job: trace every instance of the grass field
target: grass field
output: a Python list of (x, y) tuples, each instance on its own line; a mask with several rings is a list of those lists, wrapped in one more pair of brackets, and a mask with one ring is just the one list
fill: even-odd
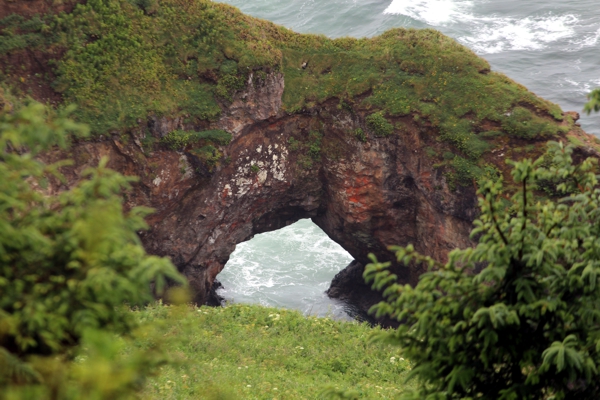
[[(140, 396), (145, 399), (310, 399), (323, 398), (322, 391), (328, 387), (354, 391), (359, 398), (372, 399), (384, 399), (395, 398), (405, 385), (404, 381), (410, 370), (410, 363), (402, 358), (397, 347), (370, 342), (370, 336), (380, 330), (364, 324), (305, 316), (295, 311), (250, 305), (232, 305), (222, 308), (169, 307), (158, 305), (137, 312), (141, 321), (156, 327), (161, 347), (168, 353), (171, 363), (162, 367), (158, 375), (148, 381)], [(135, 347), (142, 348), (154, 340), (137, 339)]]

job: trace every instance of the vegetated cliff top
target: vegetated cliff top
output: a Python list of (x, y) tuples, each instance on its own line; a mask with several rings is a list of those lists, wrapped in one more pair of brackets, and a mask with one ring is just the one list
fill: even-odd
[[(353, 112), (360, 111), (370, 132), (375, 136), (387, 136), (401, 130), (406, 122), (434, 129), (450, 151), (444, 162), (453, 163), (458, 176), (464, 168), (469, 180), (469, 169), (486, 166), (478, 161), (490, 149), (516, 140), (520, 143), (549, 139), (573, 129), (573, 119), (565, 117), (558, 106), (538, 97), (500, 73), (492, 72), (488, 63), (464, 46), (434, 30), (392, 29), (375, 38), (348, 38), (330, 39), (321, 35), (299, 34), (267, 21), (244, 15), (237, 8), (206, 0), (89, 0), (81, 5), (72, 0), (55, 7), (50, 0), (27, 0), (2, 10), (0, 25), (0, 86), (18, 97), (31, 96), (59, 107), (72, 103), (78, 104), (77, 119), (88, 124), (96, 134), (127, 130), (145, 121), (149, 115), (185, 118), (188, 123), (216, 121), (236, 92), (245, 88), (251, 77), (251, 84), (258, 84), (270, 73), (282, 73), (285, 80), (283, 107), (288, 114), (320, 107), (326, 100), (335, 99), (343, 107)], [(44, 14), (32, 15), (37, 8)]]

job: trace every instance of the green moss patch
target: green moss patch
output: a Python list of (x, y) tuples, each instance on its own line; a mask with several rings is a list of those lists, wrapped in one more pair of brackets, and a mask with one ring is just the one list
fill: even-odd
[(510, 135), (525, 139), (546, 138), (556, 135), (559, 130), (557, 124), (549, 121), (534, 114), (526, 108), (520, 107), (516, 107), (502, 119), (502, 127), (504, 131)]
[(211, 130), (198, 132), (192, 131), (187, 131), (177, 130), (171, 132), (166, 136), (161, 139), (161, 143), (166, 145), (173, 150), (182, 150), (192, 144), (201, 142), (201, 141), (214, 143), (220, 145), (228, 145), (232, 138), (232, 135), (222, 130)]
[(210, 168), (214, 167), (219, 161), (223, 155), (218, 149), (211, 145), (206, 145), (196, 149), (192, 149), (191, 153), (198, 157), (201, 160)]
[(375, 136), (384, 137), (390, 136), (393, 133), (394, 129), (393, 125), (387, 121), (387, 120), (381, 112), (377, 112), (379, 113), (374, 113), (366, 117), (366, 123), (368, 127), (372, 130)]

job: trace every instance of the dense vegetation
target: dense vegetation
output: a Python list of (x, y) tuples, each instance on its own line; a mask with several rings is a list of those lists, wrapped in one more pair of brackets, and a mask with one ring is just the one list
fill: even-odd
[[(420, 388), (403, 396), (408, 399), (461, 399), (466, 398), (501, 399), (597, 399), (600, 394), (600, 247), (600, 192), (596, 170), (597, 159), (589, 159), (574, 165), (572, 158), (573, 148), (555, 142), (550, 144), (550, 157), (514, 163), (513, 179), (521, 189), (506, 203), (502, 180), (488, 181), (480, 190), (480, 216), (471, 235), (480, 242), (475, 248), (451, 251), (446, 266), (415, 253), (412, 246), (395, 249), (398, 261), (408, 264), (414, 262), (426, 264), (434, 270), (423, 275), (415, 288), (396, 283), (396, 277), (387, 270), (389, 263), (374, 263), (367, 266), (364, 276), (379, 289), (385, 289), (386, 301), (374, 307), (378, 315), (388, 315), (404, 323), (396, 330), (382, 333), (379, 338), (399, 345), (404, 355), (414, 363), (413, 375), (419, 379)], [(539, 199), (534, 196), (535, 191), (550, 185), (560, 200)], [(474, 274), (479, 265), (481, 272)]]
[[(135, 354), (122, 364), (108, 362), (119, 350), (111, 344), (114, 334), (128, 335), (138, 326), (136, 319), (127, 309), (127, 305), (144, 304), (153, 299), (151, 283), (157, 294), (163, 294), (167, 280), (183, 283), (183, 278), (168, 259), (147, 255), (136, 233), (146, 226), (143, 218), (149, 211), (138, 207), (127, 213), (123, 211), (121, 194), (131, 180), (105, 167), (106, 158), (97, 167), (84, 171), (84, 179), (72, 188), (57, 194), (43, 193), (49, 179), (63, 179), (57, 169), (66, 162), (47, 166), (34, 157), (50, 145), (67, 145), (67, 134), (87, 134), (87, 128), (68, 119), (66, 113), (55, 115), (38, 103), (32, 103), (12, 111), (6, 107), (0, 114), (0, 388), (0, 397), (17, 398), (117, 398), (119, 393), (135, 387), (153, 363), (153, 352)], [(95, 356), (85, 364), (73, 365), (70, 361), (83, 343)], [(99, 373), (94, 369), (104, 362), (105, 369)]]
[[(138, 393), (151, 398), (314, 398), (317, 394), (377, 398), (393, 397), (406, 388), (400, 381), (412, 368), (418, 386), (402, 394), (404, 398), (566, 399), (597, 399), (600, 338), (599, 190), (592, 161), (573, 165), (572, 148), (554, 143), (551, 156), (515, 164), (512, 186), (522, 189), (508, 199), (499, 173), (483, 156), (495, 146), (551, 138), (571, 128), (572, 120), (560, 126), (561, 110), (499, 74), (490, 71), (488, 63), (436, 31), (393, 29), (374, 39), (329, 39), (322, 36), (300, 35), (270, 23), (245, 16), (231, 7), (204, 0), (89, 0), (69, 14), (47, 15), (27, 19), (13, 15), (0, 21), (0, 58), (31, 51), (53, 60), (51, 72), (31, 77), (27, 65), (12, 65), (0, 72), (0, 84), (24, 99), (28, 81), (45, 81), (65, 100), (50, 110), (25, 100), (23, 108), (11, 105), (4, 90), (0, 94), (0, 233), (0, 398), (23, 399), (130, 398)], [(381, 140), (403, 132), (410, 123), (435, 134), (448, 151), (428, 151), (445, 168), (450, 182), (465, 185), (478, 178), (482, 214), (472, 235), (480, 241), (475, 249), (453, 251), (446, 266), (414, 253), (413, 248), (396, 249), (399, 262), (421, 262), (437, 269), (424, 275), (416, 288), (398, 285), (384, 264), (374, 262), (365, 273), (388, 298), (375, 309), (404, 323), (397, 331), (382, 331), (361, 325), (307, 317), (288, 311), (236, 305), (222, 309), (152, 306), (132, 312), (124, 306), (142, 305), (152, 299), (151, 286), (160, 294), (167, 279), (183, 281), (169, 261), (146, 255), (137, 237), (147, 210), (135, 209), (125, 215), (120, 196), (130, 180), (106, 168), (104, 160), (73, 189), (57, 195), (43, 192), (48, 179), (61, 179), (57, 165), (44, 166), (34, 156), (50, 145), (67, 145), (67, 134), (86, 135), (88, 123), (94, 134), (121, 132), (140, 124), (150, 115), (182, 116), (194, 129), (169, 132), (160, 143), (176, 151), (196, 142), (198, 155), (210, 165), (222, 156), (213, 144), (227, 145), (232, 136), (210, 127), (222, 110), (247, 83), (261, 85), (275, 72), (285, 76), (284, 108), (297, 113), (329, 101), (360, 117), (363, 127), (348, 133), (361, 142)], [(321, 154), (323, 132), (310, 131), (308, 143), (290, 142), (290, 151), (304, 151), (303, 167), (310, 169)], [(372, 332), (401, 348), (367, 345), (366, 338)], [(536, 190), (562, 197), (561, 201), (533, 198)], [(599, 94), (594, 91), (587, 111), (598, 110)], [(77, 124), (66, 118), (73, 109), (64, 104), (75, 103)], [(144, 381), (151, 372), (161, 371), (144, 386)]]
[[(145, 226), (142, 218), (149, 210), (136, 209), (124, 214), (122, 207), (122, 192), (131, 180), (105, 167), (106, 160), (84, 173), (85, 178), (73, 188), (56, 195), (43, 192), (47, 179), (63, 179), (57, 169), (66, 163), (45, 165), (34, 157), (41, 151), (51, 145), (68, 146), (68, 134), (87, 135), (87, 128), (68, 119), (68, 111), (58, 115), (37, 102), (12, 108), (6, 106), (0, 117), (0, 400), (74, 399), (183, 398), (232, 399), (315, 398), (353, 386), (348, 395), (375, 398), (392, 398), (403, 388), (402, 381), (411, 366), (391, 346), (371, 345), (366, 341), (371, 332), (382, 330), (359, 324), (305, 316), (293, 311), (241, 305), (218, 308), (183, 306), (146, 305), (153, 300), (151, 287), (159, 294), (163, 293), (166, 278), (181, 282), (182, 278), (168, 260), (146, 255), (136, 233)], [(229, 140), (221, 131), (179, 132), (177, 138)], [(182, 289), (169, 292), (171, 302), (187, 299)]]
[(475, 177), (480, 177), (488, 164), (483, 154), (512, 140), (550, 138), (570, 127), (557, 125), (563, 118), (559, 107), (539, 98), (503, 75), (491, 71), (487, 62), (453, 40), (433, 30), (394, 29), (372, 39), (343, 38), (332, 40), (323, 36), (298, 34), (269, 22), (246, 16), (233, 7), (206, 0), (89, 0), (69, 14), (46, 15), (28, 19), (13, 15), (0, 21), (0, 60), (28, 51), (43, 54), (39, 58), (51, 60), (48, 73), (40, 77), (28, 76), (28, 65), (9, 65), (0, 75), (1, 84), (25, 95), (40, 79), (62, 95), (65, 104), (76, 103), (79, 107), (75, 114), (79, 121), (89, 124), (95, 134), (124, 130), (137, 126), (150, 115), (181, 117), (190, 125), (204, 127), (217, 119), (234, 94), (248, 84), (263, 85), (271, 73), (282, 73), (285, 79), (284, 108), (291, 113), (317, 107), (328, 100), (339, 102), (339, 106), (363, 118), (363, 134), (358, 136), (360, 141), (404, 132), (407, 123), (437, 133), (445, 148), (463, 159), (471, 178), (457, 179), (455, 163), (441, 157), (443, 151), (433, 152), (452, 183), (467, 184)]

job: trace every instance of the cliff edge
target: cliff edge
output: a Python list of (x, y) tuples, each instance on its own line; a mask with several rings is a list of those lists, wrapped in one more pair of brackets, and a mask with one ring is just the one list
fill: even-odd
[[(140, 235), (149, 252), (170, 257), (190, 281), (197, 304), (207, 303), (212, 284), (238, 243), (262, 232), (278, 229), (302, 218), (310, 218), (356, 259), (348, 276), (354, 276), (372, 252), (381, 260), (392, 260), (387, 246), (414, 244), (418, 251), (444, 261), (449, 250), (472, 245), (468, 235), (477, 212), (476, 188), (478, 180), (508, 175), (505, 159), (540, 156), (547, 140), (569, 140), (594, 155), (597, 140), (577, 127), (577, 113), (567, 113), (499, 73), (491, 71), (487, 62), (451, 39), (434, 30), (393, 29), (373, 39), (329, 39), (323, 36), (297, 34), (283, 27), (242, 14), (233, 7), (204, 0), (166, 0), (158, 1), (92, 0), (54, 5), (52, 1), (28, 0), (0, 8), (0, 103), (6, 110), (30, 96), (57, 108), (76, 103), (75, 118), (92, 126), (92, 139), (75, 141), (69, 153), (50, 151), (45, 157), (48, 162), (70, 157), (76, 163), (64, 170), (68, 183), (52, 182), (47, 190), (58, 191), (78, 180), (82, 170), (108, 155), (112, 169), (141, 178), (124, 200), (129, 205), (147, 205), (157, 210), (148, 220), (151, 230)], [(330, 294), (364, 303), (377, 301), (373, 294), (359, 295), (365, 289), (340, 278)], [(414, 284), (423, 270), (419, 265), (396, 265), (392, 266), (402, 281)]]

